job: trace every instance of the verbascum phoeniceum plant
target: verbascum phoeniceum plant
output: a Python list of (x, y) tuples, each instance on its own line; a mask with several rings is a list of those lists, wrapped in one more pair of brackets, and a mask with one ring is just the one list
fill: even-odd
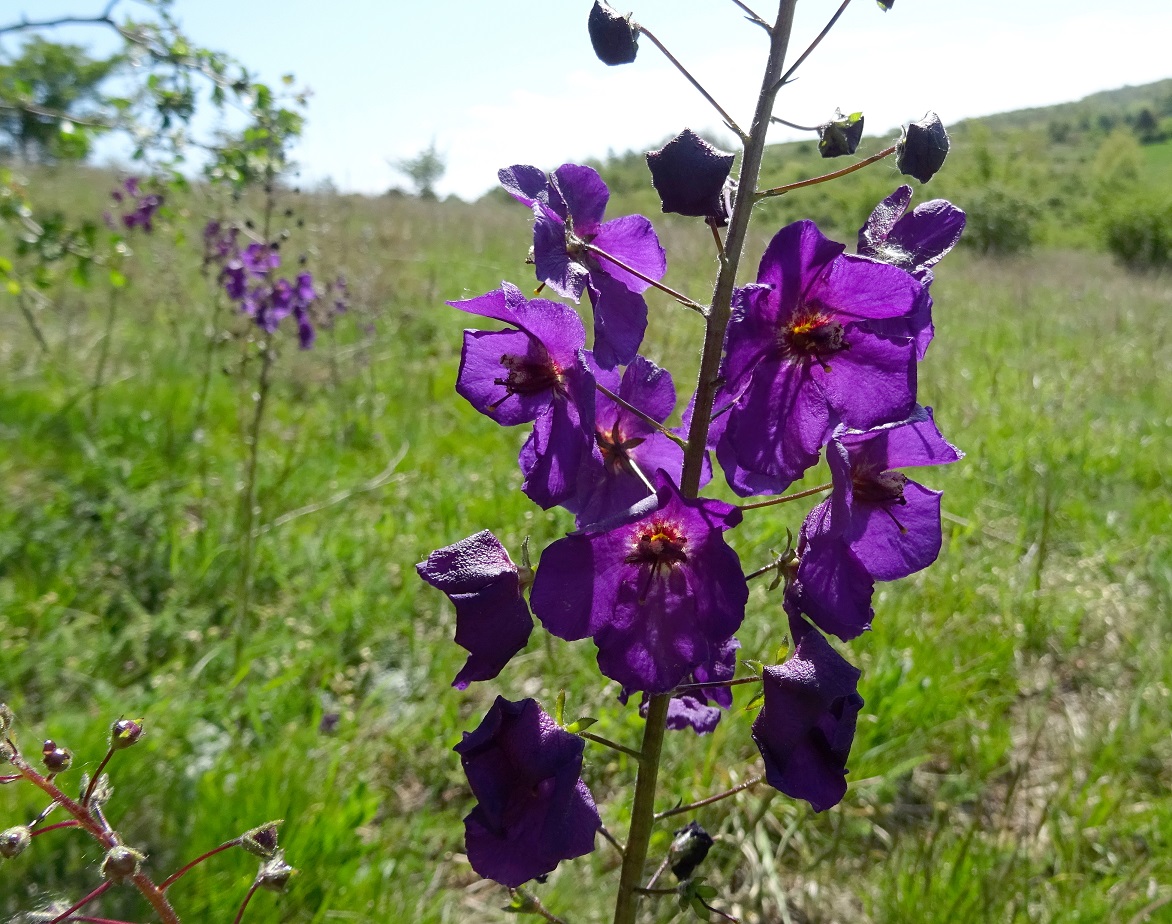
[[(934, 112), (906, 126), (892, 145), (841, 170), (775, 188), (758, 188), (776, 98), (850, 4), (845, 0), (802, 55), (787, 63), (796, 0), (781, 0), (772, 19), (732, 1), (769, 43), (756, 107), (748, 127), (739, 125), (643, 24), (598, 0), (585, 23), (596, 54), (608, 66), (633, 62), (643, 39), (658, 47), (716, 110), (743, 147), (739, 162), (687, 129), (646, 158), (663, 211), (698, 218), (711, 228), (717, 276), (705, 305), (665, 283), (669, 262), (650, 220), (640, 215), (607, 217), (608, 189), (595, 169), (568, 163), (548, 173), (532, 165), (510, 165), (498, 173), (504, 190), (534, 215), (531, 251), (539, 289), (590, 308), (586, 325), (572, 303), (527, 295), (519, 283), (449, 304), (485, 325), (465, 331), (456, 391), (500, 426), (533, 425), (519, 455), (523, 492), (544, 510), (558, 506), (574, 516), (573, 530), (519, 566), (488, 529), (435, 551), (417, 566), (422, 578), (449, 596), (457, 612), (455, 641), (470, 653), (452, 686), (492, 680), (529, 641), (534, 620), (558, 639), (593, 641), (599, 670), (643, 716), (642, 742), (628, 747), (585, 731), (589, 721), (566, 722), (563, 693), (556, 705), (497, 697), (484, 719), (455, 746), (476, 803), (464, 820), (466, 857), (475, 872), (512, 890), (511, 910), (567, 922), (526, 884), (595, 849), (600, 835), (621, 854), (613, 921), (632, 924), (643, 901), (666, 895), (700, 914), (725, 916), (717, 891), (694, 873), (713, 841), (695, 821), (679, 831), (667, 858), (648, 876), (648, 846), (655, 824), (762, 782), (823, 812), (845, 798), (848, 759), (860, 710), (859, 672), (826, 636), (849, 642), (871, 627), (874, 582), (900, 579), (932, 564), (941, 549), (941, 494), (911, 480), (899, 469), (953, 462), (963, 455), (941, 435), (931, 410), (917, 402), (917, 368), (933, 336), (931, 288), (935, 266), (960, 238), (965, 213), (942, 199), (911, 206), (911, 187), (901, 186), (874, 207), (851, 254), (806, 219), (776, 230), (760, 258), (754, 282), (736, 284), (755, 204), (892, 157), (900, 172), (926, 183), (945, 161), (949, 138)], [(751, 735), (764, 763), (759, 775), (730, 791), (656, 815), (657, 781), (668, 728), (711, 732), (741, 683), (760, 684)], [(700, 372), (677, 429), (666, 424), (678, 407), (672, 374), (640, 353), (649, 319), (644, 293), (654, 286), (698, 315)], [(606, 831), (582, 773), (586, 742), (628, 754), (637, 767), (625, 838)], [(780, 613), (758, 613), (791, 641), (784, 662), (735, 677), (750, 581), (760, 577), (781, 588)], [(747, 574), (733, 544), (744, 516), (804, 499), (813, 504), (786, 551)], [(854, 154), (863, 132), (862, 114), (838, 115), (816, 128), (823, 157)], [(738, 505), (700, 496), (713, 474), (712, 457), (736, 496), (761, 498)], [(785, 492), (825, 456), (831, 481), (813, 489)], [(669, 863), (679, 885), (658, 885)]]

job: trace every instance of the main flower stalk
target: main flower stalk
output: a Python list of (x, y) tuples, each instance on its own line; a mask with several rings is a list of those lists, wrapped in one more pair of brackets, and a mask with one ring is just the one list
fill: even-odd
[[(757, 105), (742, 159), (740, 175), (705, 330), (700, 369), (681, 482), (681, 494), (694, 499), (698, 494), (716, 392), (724, 338), (730, 318), (733, 290), (749, 227), (770, 119), (783, 71), (797, 0), (780, 0), (777, 17), (770, 31), (770, 48)], [(654, 802), (669, 696), (652, 696), (649, 705), (636, 782), (634, 801), (615, 910), (614, 924), (635, 924), (641, 882), (654, 820)]]

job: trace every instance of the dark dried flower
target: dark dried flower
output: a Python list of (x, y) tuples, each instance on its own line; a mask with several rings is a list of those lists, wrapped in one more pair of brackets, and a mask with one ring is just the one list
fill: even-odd
[(639, 31), (637, 25), (631, 22), (631, 13), (624, 17), (602, 0), (596, 0), (589, 15), (588, 22), (588, 30), (593, 48), (600, 61), (611, 66), (632, 63), (637, 56)]
[(896, 160), (899, 172), (913, 177), (924, 183), (928, 182), (942, 166), (949, 151), (949, 139), (943, 124), (935, 112), (929, 111), (923, 119), (909, 124), (897, 145)]

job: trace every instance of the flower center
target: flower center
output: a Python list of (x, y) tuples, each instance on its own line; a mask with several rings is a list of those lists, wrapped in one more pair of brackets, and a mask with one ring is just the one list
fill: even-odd
[(906, 505), (907, 501), (904, 495), (904, 488), (908, 481), (907, 477), (899, 472), (892, 471), (874, 472), (856, 470), (852, 474), (852, 494), (855, 500), (879, 505), (897, 526), (901, 534), (907, 533), (907, 529), (896, 517), (890, 508), (894, 505)]
[(795, 316), (781, 334), (781, 343), (784, 353), (797, 359), (811, 358), (828, 371), (829, 367), (824, 359), (851, 347), (846, 340), (843, 325), (823, 311), (804, 309)]
[(507, 371), (505, 377), (494, 379), (494, 384), (504, 386), (507, 391), (505, 398), (513, 394), (528, 395), (552, 389), (560, 389), (565, 381), (563, 371), (547, 356), (544, 362), (536, 362), (525, 357), (506, 354), (501, 357), (500, 363)]
[(684, 547), (686, 543), (686, 537), (678, 526), (661, 520), (654, 520), (639, 528), (634, 537), (635, 541), (631, 551), (625, 559), (626, 563), (649, 566), (654, 574), (662, 567), (672, 568), (688, 560)]
[(608, 432), (599, 428), (596, 432), (596, 440), (608, 471), (615, 475), (621, 471), (632, 471), (632, 461), (629, 451), (644, 442), (644, 438), (639, 437), (626, 439), (617, 421)]

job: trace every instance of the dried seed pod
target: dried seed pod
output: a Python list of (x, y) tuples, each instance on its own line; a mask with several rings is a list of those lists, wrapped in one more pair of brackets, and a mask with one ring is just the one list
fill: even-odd
[(119, 882), (132, 877), (140, 871), (142, 861), (146, 859), (145, 854), (132, 848), (120, 845), (112, 848), (108, 851), (101, 865), (101, 873), (104, 878), (111, 881)]
[(30, 829), (26, 826), (15, 826), (0, 832), (0, 858), (11, 859), (19, 855), (30, 845), (32, 837)]

